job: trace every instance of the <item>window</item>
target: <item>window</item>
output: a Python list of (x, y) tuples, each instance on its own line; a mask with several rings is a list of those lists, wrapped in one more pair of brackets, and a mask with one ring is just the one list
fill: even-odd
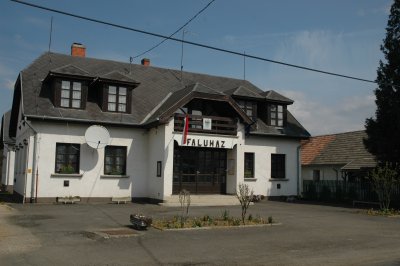
[(282, 127), (283, 125), (283, 106), (281, 105), (272, 104), (271, 106), (270, 104), (270, 125)]
[(107, 175), (126, 175), (126, 165), (127, 147), (121, 146), (106, 146), (105, 149), (105, 159), (104, 174)]
[(254, 178), (254, 153), (245, 153), (244, 163), (244, 178)]
[(320, 170), (313, 170), (313, 181), (320, 181)]
[(56, 173), (67, 174), (74, 174), (79, 173), (80, 150), (80, 144), (60, 143), (56, 143), (56, 160), (55, 171)]
[(126, 87), (122, 87), (111, 85), (109, 85), (107, 91), (107, 111), (116, 112), (127, 112), (127, 89)]
[(157, 161), (157, 170), (156, 168), (157, 173), (157, 177), (161, 177), (162, 175), (162, 161)]
[(240, 107), (246, 114), (248, 116), (254, 120), (256, 120), (255, 119), (257, 115), (257, 105), (255, 102), (240, 100), (239, 99), (238, 103)]
[(81, 108), (82, 92), (82, 86), (81, 82), (71, 81), (62, 80), (61, 85), (61, 94), (60, 105), (61, 107), (74, 108)]
[(285, 177), (285, 154), (271, 154), (271, 178), (275, 178), (284, 179)]

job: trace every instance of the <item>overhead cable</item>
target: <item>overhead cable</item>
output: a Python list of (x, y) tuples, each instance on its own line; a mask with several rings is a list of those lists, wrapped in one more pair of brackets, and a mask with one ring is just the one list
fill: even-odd
[(288, 63), (280, 61), (273, 60), (254, 55), (234, 51), (203, 44), (175, 38), (156, 33), (151, 32), (130, 27), (96, 19), (74, 14), (63, 11), (50, 8), (26, 2), (19, 0), (10, 0), (10, 1), (40, 9), (49, 11), (80, 19), (89, 21), (110, 26), (131, 31), (165, 39), (170, 40), (181, 43), (189, 44), (195, 46), (205, 48), (212, 50), (231, 54), (258, 60), (277, 64), (295, 68), (314, 72), (323, 74), (345, 78), (355, 80), (371, 83), (377, 83), (376, 81), (337, 73), (322, 70), (303, 66)]
[(198, 12), (189, 20), (183, 25), (170, 35), (169, 36), (168, 38), (165, 38), (157, 44), (145, 51), (133, 57), (134, 58), (140, 57), (141, 56), (153, 50), (159, 46), (163, 43), (168, 40), (185, 27), (199, 15), (209, 7), (215, 0), (212, 0), (203, 8)]

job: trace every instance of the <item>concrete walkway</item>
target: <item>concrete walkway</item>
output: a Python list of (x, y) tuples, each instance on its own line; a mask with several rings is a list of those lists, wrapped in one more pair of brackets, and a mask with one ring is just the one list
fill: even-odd
[[(32, 234), (28, 229), (16, 225), (11, 222), (12, 218), (13, 217), (21, 215), (18, 211), (5, 204), (0, 204), (0, 256), (10, 255), (14, 255), (32, 251), (37, 249), (41, 247), (39, 239)], [(1, 260), (0, 261), (0, 265), (2, 265)]]
[[(129, 229), (129, 214), (140, 213), (160, 219), (179, 215), (180, 208), (143, 204), (99, 204), (49, 205), (11, 204), (12, 209), (2, 205), (0, 215), (1, 240), (0, 265), (4, 266), (13, 265), (59, 265), (218, 265), (400, 265), (400, 218), (391, 218), (365, 215), (357, 209), (278, 202), (263, 201), (250, 206), (249, 211), (255, 218), (258, 214), (266, 219), (269, 215), (282, 225), (257, 228), (240, 228), (180, 231), (161, 231), (151, 228), (147, 231), (141, 231), (131, 237), (111, 238), (107, 239), (92, 233), (117, 230)], [(240, 206), (208, 207), (193, 207), (188, 211), (191, 217), (218, 216), (223, 212), (228, 212), (230, 216), (240, 217)]]

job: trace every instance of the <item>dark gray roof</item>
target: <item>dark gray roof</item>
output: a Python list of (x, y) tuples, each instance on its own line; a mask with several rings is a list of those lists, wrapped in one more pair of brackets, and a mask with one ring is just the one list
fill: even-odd
[(133, 78), (118, 71), (112, 71), (99, 77), (100, 79), (104, 79), (109, 80), (120, 81), (135, 84), (137, 83)]
[(273, 90), (268, 90), (270, 91), (262, 92), (261, 95), (265, 96), (266, 99), (272, 101), (289, 104), (292, 104), (294, 101), (280, 94)]
[[(54, 119), (77, 120), (93, 123), (104, 123), (142, 126), (146, 123), (155, 122), (162, 113), (173, 107), (181, 98), (191, 92), (201, 93), (225, 97), (229, 97), (233, 95), (238, 95), (255, 98), (270, 98), (275, 101), (287, 103), (292, 103), (293, 101), (275, 92), (271, 91), (267, 94), (249, 82), (245, 80), (194, 73), (156, 67), (83, 57), (74, 57), (67, 55), (52, 53), (45, 53), (37, 59), (29, 66), (21, 72), (24, 116), (35, 118)], [(101, 79), (118, 80), (124, 82), (135, 84), (132, 94), (132, 109), (130, 114), (106, 112), (102, 112), (98, 104), (94, 102), (88, 101), (84, 110), (61, 108), (54, 107), (49, 97), (45, 97), (43, 93), (42, 82), (50, 73), (69, 75), (79, 75)], [(260, 125), (258, 133), (283, 134), (302, 136), (309, 134), (292, 116), (288, 115), (292, 128), (285, 129), (285, 132), (278, 133), (274, 128)]]
[(293, 137), (308, 138), (311, 136), (310, 135), (306, 129), (299, 123), (289, 111), (287, 111), (287, 119), (285, 127), (278, 127), (266, 125), (260, 118), (256, 122), (256, 129), (252, 131), (251, 130), (251, 134), (258, 135), (269, 135), (280, 136)]
[[(376, 167), (376, 162), (374, 156), (367, 151), (363, 143), (363, 139), (367, 137), (365, 131), (353, 131), (355, 132), (350, 132), (314, 137), (311, 138), (302, 145), (302, 153), (313, 153), (313, 157), (305, 163), (308, 165), (342, 165), (343, 169), (349, 170), (354, 169), (359, 169), (365, 167)], [(318, 145), (319, 146), (323, 147), (315, 153), (314, 151)], [(322, 146), (317, 143), (319, 142), (325, 142)]]
[(51, 73), (68, 75), (81, 76), (89, 76), (89, 73), (86, 71), (76, 66), (69, 64), (51, 70)]
[(233, 96), (236, 96), (250, 98), (263, 99), (266, 97), (261, 96), (259, 92), (254, 92), (256, 91), (251, 90), (244, 86), (240, 86), (236, 88), (234, 88), (231, 90), (224, 92)]
[(10, 110), (4, 114), (2, 118), (1, 129), (1, 139), (2, 143), (7, 144), (14, 144), (15, 142), (15, 140), (9, 136), (9, 130), (11, 114), (11, 110)]

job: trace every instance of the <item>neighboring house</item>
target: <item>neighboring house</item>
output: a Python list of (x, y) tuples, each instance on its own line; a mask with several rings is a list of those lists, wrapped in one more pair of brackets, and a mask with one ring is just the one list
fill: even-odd
[[(286, 108), (294, 102), (274, 91), (264, 92), (248, 81), (179, 71), (150, 66), (149, 60), (143, 60), (141, 65), (85, 57), (85, 47), (74, 43), (71, 48), (71, 56), (46, 52), (21, 72), (15, 84), (9, 131), (16, 144), (14, 193), (20, 200), (34, 202), (52, 202), (58, 197), (77, 196), (90, 201), (100, 200), (109, 201), (111, 197), (129, 196), (134, 200), (149, 199), (160, 202), (186, 188), (193, 194), (235, 194), (239, 183), (246, 183), (258, 194), (269, 196), (298, 195), (300, 182), (300, 140), (309, 138), (309, 134)], [(86, 143), (85, 132), (91, 125), (102, 125), (110, 135), (106, 148), (93, 149)], [(184, 122), (189, 117), (187, 141), (183, 142)]]
[(15, 151), (16, 147), (15, 146), (15, 140), (9, 137), (9, 126), (11, 111), (7, 111), (2, 117), (1, 128), (1, 136), (0, 134), (2, 153), (3, 151), (2, 157), (2, 161), (1, 184), (1, 189), (7, 191), (12, 192), (13, 188), (14, 178), (14, 171)]
[(352, 181), (364, 178), (368, 170), (376, 166), (376, 162), (373, 155), (368, 152), (364, 146), (363, 139), (367, 137), (365, 131), (350, 132), (312, 137), (310, 139), (302, 141), (302, 180), (337, 180)]

